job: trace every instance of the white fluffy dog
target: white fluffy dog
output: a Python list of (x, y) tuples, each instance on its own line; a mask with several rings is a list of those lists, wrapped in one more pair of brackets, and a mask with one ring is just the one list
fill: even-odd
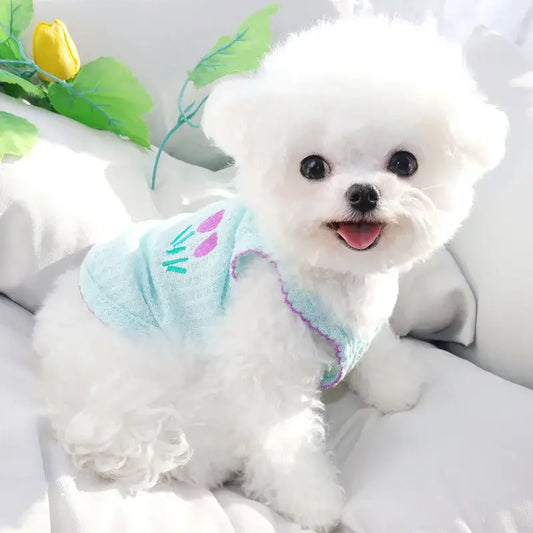
[[(207, 135), (236, 160), (240, 201), (204, 209), (202, 224), (169, 221), (94, 248), (80, 271), (65, 273), (37, 316), (34, 345), (40, 355), (52, 422), (60, 442), (77, 465), (137, 487), (151, 487), (164, 476), (212, 488), (238, 474), (244, 491), (307, 527), (327, 528), (340, 520), (343, 496), (334, 467), (326, 451), (320, 388), (335, 385), (354, 364), (376, 332), (388, 320), (396, 300), (398, 273), (448, 241), (470, 210), (474, 183), (503, 157), (507, 118), (484, 100), (464, 65), (460, 50), (443, 41), (432, 27), (367, 15), (323, 23), (290, 38), (271, 52), (255, 75), (220, 82), (207, 102), (202, 125)], [(386, 411), (410, 408), (419, 396), (420, 376), (395, 348), (395, 338), (386, 327), (349, 379), (367, 401)], [(161, 257), (152, 260), (155, 238), (162, 231), (176, 236)], [(234, 246), (223, 267), (210, 262), (215, 247), (222, 254)], [(184, 280), (183, 297), (160, 288)], [(254, 228), (237, 237), (245, 217), (253, 217)], [(181, 257), (193, 241), (197, 243), (194, 253)]]

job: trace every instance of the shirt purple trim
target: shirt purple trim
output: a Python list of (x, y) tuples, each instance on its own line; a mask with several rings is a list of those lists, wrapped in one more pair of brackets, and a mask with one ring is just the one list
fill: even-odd
[(319, 386), (323, 389), (328, 389), (334, 387), (341, 381), (344, 376), (344, 369), (340, 353), (341, 351), (339, 344), (335, 340), (324, 333), (318, 327), (314, 326), (308, 318), (295, 308), (289, 298), (282, 279), (277, 263), (268, 255), (260, 251), (252, 249), (248, 249), (238, 254), (232, 259), (231, 266), (231, 275), (233, 279), (237, 280), (236, 267), (237, 269), (237, 261), (242, 257), (248, 254), (254, 254), (266, 260), (274, 266), (280, 283), (280, 288), (283, 295), (285, 304), (289, 307), (290, 311), (297, 315), (306, 325), (334, 347), (335, 351), (335, 355), (340, 369), (339, 373), (333, 382)]

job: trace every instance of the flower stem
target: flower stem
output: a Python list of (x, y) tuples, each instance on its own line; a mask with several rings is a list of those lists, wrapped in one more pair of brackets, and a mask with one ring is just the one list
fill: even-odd
[(180, 91), (178, 99), (178, 103), (179, 119), (183, 117), (185, 117), (184, 120), (188, 125), (194, 128), (198, 128), (200, 126), (196, 124), (193, 124), (187, 117), (186, 119), (185, 114), (183, 110), (183, 100), (185, 92), (186, 89), (190, 80), (187, 78), (185, 82), (183, 84)]
[(157, 152), (152, 173), (151, 189), (155, 190), (156, 177), (159, 163), (164, 148), (171, 137), (184, 123), (181, 119), (168, 131), (161, 144)]
[(160, 159), (166, 145), (174, 133), (185, 123), (195, 116), (205, 101), (207, 97), (204, 97), (198, 106), (193, 111), (189, 113), (190, 109), (193, 107), (194, 103), (190, 104), (182, 112), (180, 108), (180, 115), (176, 124), (167, 132), (158, 149), (155, 159), (152, 174), (151, 189), (155, 191), (155, 186), (158, 167)]
[[(151, 189), (155, 190), (155, 185), (158, 166), (161, 155), (166, 145), (174, 133), (185, 123), (194, 128), (199, 128), (200, 124), (190, 122), (196, 114), (207, 100), (208, 96), (204, 96), (193, 112), (187, 114), (187, 111), (195, 104), (190, 104), (184, 111), (183, 106), (183, 101), (186, 89), (191, 80), (188, 76), (180, 90), (178, 101), (178, 109), (179, 115), (176, 123), (165, 136), (158, 150), (155, 160), (152, 175)], [(245, 30), (236, 35), (231, 41), (203, 57), (194, 68), (193, 72), (211, 58), (221, 53), (232, 46), (243, 38), (247, 31)]]
[(25, 60), (9, 60), (0, 58), (0, 64), (10, 64), (26, 66), (30, 66), (30, 64)]

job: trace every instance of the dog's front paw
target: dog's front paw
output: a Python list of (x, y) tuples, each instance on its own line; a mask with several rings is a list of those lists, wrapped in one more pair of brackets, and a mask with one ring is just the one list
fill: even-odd
[(400, 372), (396, 373), (390, 372), (385, 372), (378, 381), (368, 387), (363, 399), (366, 403), (375, 407), (384, 414), (389, 413), (409, 410), (417, 404), (421, 394), (423, 381), (420, 371), (414, 364), (410, 370), (404, 369), (405, 375)]
[(323, 532), (329, 531), (333, 528), (340, 522), (344, 501), (344, 492), (341, 486), (335, 483), (331, 483), (326, 485), (319, 485), (315, 484), (301, 487), (291, 495), (286, 497), (283, 502), (283, 512), (294, 521), (304, 527)]
[(321, 450), (304, 450), (306, 441), (296, 447), (295, 454), (291, 456), (291, 443), (286, 441), (283, 450), (283, 455), (279, 456), (270, 447), (267, 453), (250, 457), (244, 475), (242, 487), (246, 495), (264, 502), (293, 522), (316, 531), (328, 531), (340, 522), (344, 499), (344, 491), (337, 481), (337, 473), (328, 456)]
[(420, 397), (424, 380), (422, 371), (418, 364), (412, 357), (408, 347), (402, 345), (398, 342), (396, 349), (386, 354), (373, 352), (364, 357), (359, 366), (349, 377), (349, 387), (360, 395), (364, 402), (375, 407), (384, 413), (388, 413), (408, 410), (415, 406)]

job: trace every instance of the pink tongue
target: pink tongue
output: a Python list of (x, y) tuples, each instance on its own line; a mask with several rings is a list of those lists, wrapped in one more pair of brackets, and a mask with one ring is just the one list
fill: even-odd
[(337, 231), (339, 235), (343, 238), (348, 245), (355, 249), (364, 250), (373, 244), (380, 234), (382, 228), (381, 224), (360, 222), (361, 223), (341, 223)]

